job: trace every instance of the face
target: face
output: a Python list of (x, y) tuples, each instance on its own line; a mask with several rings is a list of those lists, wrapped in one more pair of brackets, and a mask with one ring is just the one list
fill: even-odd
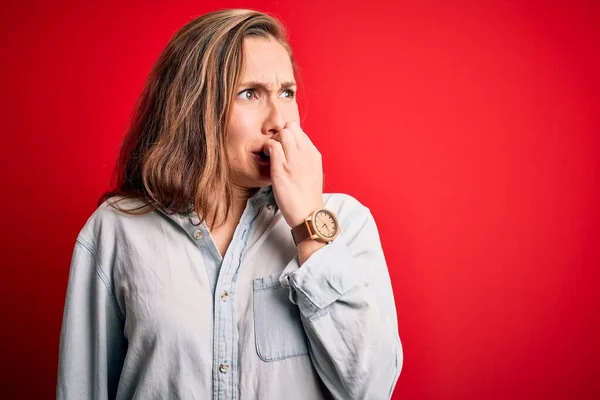
[(254, 38), (245, 38), (244, 43), (244, 69), (231, 106), (230, 118), (227, 129), (227, 146), (230, 162), (233, 168), (235, 183), (242, 188), (253, 189), (271, 184), (270, 175), (270, 164), (262, 159), (259, 154), (268, 140), (285, 126), (285, 122), (299, 122), (299, 113), (295, 95), (296, 87), (291, 60), (285, 48), (274, 39)]

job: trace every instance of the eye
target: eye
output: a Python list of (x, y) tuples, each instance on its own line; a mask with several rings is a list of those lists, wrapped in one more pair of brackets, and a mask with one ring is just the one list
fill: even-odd
[(238, 93), (238, 98), (240, 98), (244, 100), (251, 100), (257, 97), (255, 89), (247, 89)]
[(287, 89), (283, 91), (282, 94), (284, 98), (294, 98), (295, 96), (295, 91), (291, 89)]

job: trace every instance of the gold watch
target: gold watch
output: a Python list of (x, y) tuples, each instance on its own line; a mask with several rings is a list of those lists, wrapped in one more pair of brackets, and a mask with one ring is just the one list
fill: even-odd
[(334, 240), (339, 234), (341, 230), (336, 215), (330, 210), (326, 208), (319, 208), (309, 216), (299, 225), (290, 230), (296, 246), (300, 243), (307, 239), (316, 240), (322, 243), (328, 243)]

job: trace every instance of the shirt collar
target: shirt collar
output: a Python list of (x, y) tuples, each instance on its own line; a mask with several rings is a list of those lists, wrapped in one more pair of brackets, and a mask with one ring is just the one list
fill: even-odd
[[(275, 198), (272, 185), (268, 185), (260, 188), (257, 192), (248, 199), (248, 204), (250, 204), (257, 210), (266, 207), (271, 210), (276, 212), (279, 208)], [(184, 228), (186, 224), (186, 220), (188, 220), (194, 224), (199, 224), (200, 220), (195, 210), (187, 214), (181, 214), (167, 213), (163, 210), (160, 208), (157, 210)]]
[(249, 200), (254, 204), (256, 208), (260, 208), (265, 206), (270, 207), (278, 207), (276, 202), (272, 185), (268, 185), (259, 189)]

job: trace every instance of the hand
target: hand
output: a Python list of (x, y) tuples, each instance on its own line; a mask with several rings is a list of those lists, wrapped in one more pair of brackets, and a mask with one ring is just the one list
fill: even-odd
[(298, 225), (315, 210), (323, 206), (323, 175), (321, 154), (297, 122), (287, 122), (282, 130), (266, 142), (264, 149), (265, 153), (270, 156), (270, 170), (274, 195), (280, 210), (288, 225), (292, 228)]

